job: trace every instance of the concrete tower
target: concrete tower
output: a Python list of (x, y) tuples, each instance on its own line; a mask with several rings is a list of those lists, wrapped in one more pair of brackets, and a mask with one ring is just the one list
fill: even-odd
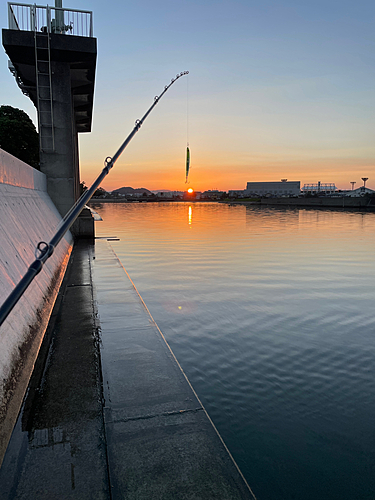
[(38, 111), (38, 123), (40, 142), (40, 161), (41, 171), (47, 175), (48, 193), (63, 217), (79, 196), (79, 178), (78, 133), (91, 131), (97, 47), (92, 28), (92, 12), (63, 9), (61, 0), (56, 0), (55, 7), (8, 3), (8, 11), (9, 27), (2, 30), (3, 45), (10, 60), (9, 66), (21, 90), (32, 100)]

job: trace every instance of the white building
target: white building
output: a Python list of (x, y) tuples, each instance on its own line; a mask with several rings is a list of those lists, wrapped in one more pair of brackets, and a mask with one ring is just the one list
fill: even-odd
[(260, 196), (298, 196), (300, 193), (300, 181), (292, 181), (282, 180), (275, 182), (248, 182), (246, 189), (246, 195), (249, 196), (253, 195)]
[(351, 190), (342, 190), (340, 194), (351, 197), (360, 197), (365, 195), (366, 194), (374, 194), (375, 192), (374, 190), (362, 186), (358, 188)]

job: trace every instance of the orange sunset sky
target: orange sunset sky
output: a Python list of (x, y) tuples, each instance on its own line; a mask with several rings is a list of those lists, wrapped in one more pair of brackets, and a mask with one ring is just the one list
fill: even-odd
[[(356, 187), (362, 185), (361, 177), (368, 177), (367, 187), (375, 189), (374, 140), (375, 110), (375, 67), (373, 58), (375, 42), (375, 4), (367, 0), (356, 2), (330, 0), (298, 2), (294, 0), (253, 2), (247, 0), (197, 1), (182, 2), (141, 0), (132, 4), (114, 1), (109, 5), (98, 1), (76, 0), (74, 4), (64, 0), (64, 7), (94, 11), (94, 31), (98, 44), (98, 53), (92, 133), (79, 135), (81, 178), (89, 185), (100, 172), (105, 158), (113, 155), (133, 128), (135, 120), (141, 118), (164, 88), (177, 73), (188, 70), (190, 74), (179, 79), (160, 101), (102, 184), (106, 191), (126, 186), (156, 189), (185, 190), (185, 158), (187, 141), (191, 151), (190, 187), (200, 191), (211, 189), (244, 189), (248, 181), (298, 180), (304, 183), (331, 182), (341, 189), (351, 189), (350, 181), (356, 181)], [(6, 54), (2, 51), (0, 61), (1, 104), (8, 104), (25, 110), (36, 123), (35, 109), (27, 97), (22, 95), (7, 67)], [(5, 3), (0, 16), (3, 28), (7, 26)]]

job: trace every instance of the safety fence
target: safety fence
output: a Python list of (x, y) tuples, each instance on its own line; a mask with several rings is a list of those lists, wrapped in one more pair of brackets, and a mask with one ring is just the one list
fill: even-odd
[(76, 10), (57, 7), (34, 5), (19, 3), (12, 3), (8, 2), (8, 28), (12, 30), (32, 31), (88, 37), (93, 37), (93, 15), (92, 11)]

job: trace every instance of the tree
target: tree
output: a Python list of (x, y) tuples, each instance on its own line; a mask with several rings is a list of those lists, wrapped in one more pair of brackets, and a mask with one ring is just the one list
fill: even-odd
[(40, 170), (39, 161), (39, 141), (38, 134), (32, 121), (24, 111), (10, 106), (2, 105), (0, 108), (0, 148), (35, 168)]
[(94, 192), (93, 197), (96, 198), (105, 197), (107, 195), (107, 191), (104, 188), (100, 187)]

